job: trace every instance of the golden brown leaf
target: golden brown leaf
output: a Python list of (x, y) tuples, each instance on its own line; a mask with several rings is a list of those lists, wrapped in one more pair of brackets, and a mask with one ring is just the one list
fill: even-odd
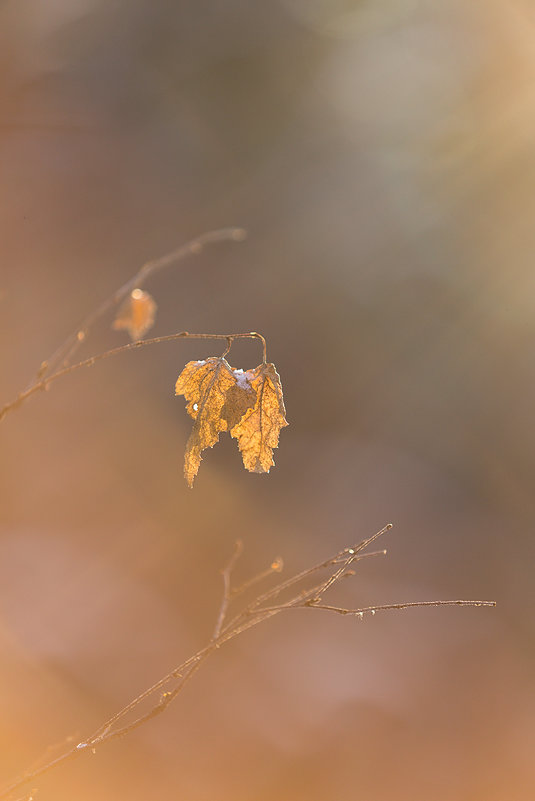
[(252, 388), (250, 382), (253, 376), (253, 371), (244, 372), (244, 370), (232, 368), (233, 373), (237, 383), (228, 390), (225, 402), (221, 412), (221, 416), (226, 422), (228, 427), (224, 430), (230, 431), (241, 419), (248, 409), (250, 409), (256, 403), (256, 393)]
[(252, 373), (250, 381), (251, 387), (256, 396), (256, 401), (253, 407), (247, 410), (241, 419), (231, 430), (231, 436), (237, 439), (245, 468), (250, 471), (260, 473), (268, 472), (274, 464), (273, 455), (273, 449), (277, 447), (281, 428), (287, 425), (281, 385), (279, 376), (273, 364), (268, 363), (259, 365)]
[(256, 396), (241, 376), (241, 370), (237, 375), (224, 358), (212, 357), (202, 361), (192, 361), (187, 364), (176, 382), (175, 395), (184, 395), (188, 402), (187, 411), (195, 421), (186, 446), (184, 474), (188, 485), (192, 487), (200, 465), (202, 451), (218, 442), (220, 433), (229, 430), (255, 401)]
[(136, 341), (142, 338), (147, 331), (153, 326), (157, 305), (152, 296), (146, 291), (136, 288), (129, 295), (119, 309), (116, 317), (113, 323), (113, 328), (117, 330), (123, 329), (127, 330), (132, 340)]

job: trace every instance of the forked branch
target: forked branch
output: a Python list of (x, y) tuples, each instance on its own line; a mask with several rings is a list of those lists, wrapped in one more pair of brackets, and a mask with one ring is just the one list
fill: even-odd
[(391, 528), (391, 523), (371, 537), (356, 545), (343, 549), (327, 559), (280, 582), (248, 603), (229, 620), (227, 618), (230, 606), (237, 597), (256, 583), (281, 570), (283, 561), (275, 559), (268, 569), (232, 589), (232, 574), (242, 550), (242, 543), (236, 543), (231, 559), (223, 571), (223, 594), (212, 637), (202, 649), (176, 667), (107, 720), (84, 740), (57, 758), (35, 769), (29, 771), (0, 792), (0, 799), (5, 799), (29, 783), (63, 763), (92, 751), (113, 739), (124, 736), (165, 711), (208, 657), (223, 645), (259, 623), (289, 609), (319, 609), (362, 619), (366, 615), (374, 615), (377, 611), (418, 607), (454, 605), (459, 606), (495, 606), (495, 601), (451, 600), (429, 601), (370, 606), (355, 609), (331, 606), (323, 602), (324, 594), (343, 579), (355, 576), (355, 564), (367, 557), (384, 555), (386, 551), (362, 552), (375, 540)]
[(209, 231), (157, 259), (147, 262), (125, 283), (88, 315), (76, 329), (69, 335), (52, 356), (41, 364), (35, 380), (38, 381), (46, 375), (56, 371), (60, 365), (65, 368), (69, 363), (71, 358), (82, 343), (86, 341), (93, 326), (102, 316), (119, 305), (133, 289), (143, 287), (148, 279), (156, 273), (170, 266), (175, 265), (190, 256), (200, 254), (207, 245), (228, 241), (240, 242), (244, 240), (247, 232), (242, 228), (232, 227)]
[(0, 408), (0, 420), (34, 394), (40, 391), (47, 390), (52, 382), (82, 367), (88, 367), (105, 358), (146, 345), (155, 344), (181, 338), (225, 339), (229, 348), (235, 338), (250, 337), (260, 338), (263, 346), (263, 360), (266, 361), (266, 344), (263, 337), (256, 333), (222, 335), (181, 333), (149, 340), (138, 341), (105, 352), (71, 365), (71, 359), (80, 346), (86, 342), (95, 323), (104, 315), (121, 304), (134, 289), (140, 289), (151, 276), (167, 267), (177, 264), (189, 256), (199, 254), (208, 245), (226, 241), (241, 242), (246, 238), (245, 229), (235, 227), (215, 230), (205, 233), (158, 259), (145, 263), (132, 277), (90, 313), (49, 358), (43, 361), (35, 377), (25, 389), (18, 393), (17, 397)]
[(249, 338), (259, 339), (262, 344), (263, 359), (266, 360), (266, 342), (264, 337), (257, 332), (222, 334), (197, 334), (184, 331), (181, 332), (154, 338), (132, 342), (90, 357), (77, 363), (65, 367), (52, 374), (33, 383), (25, 390), (19, 393), (14, 400), (4, 405), (0, 410), (0, 421), (10, 412), (17, 408), (31, 396), (41, 391), (47, 391), (53, 382), (82, 368), (90, 367), (108, 358), (145, 347), (168, 342), (172, 342), (181, 339), (198, 339), (223, 340), (227, 342), (226, 354), (234, 340), (238, 339)]

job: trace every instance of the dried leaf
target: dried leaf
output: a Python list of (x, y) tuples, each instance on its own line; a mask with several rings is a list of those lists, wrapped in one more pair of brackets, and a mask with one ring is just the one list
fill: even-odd
[(176, 383), (175, 395), (184, 395), (188, 402), (187, 411), (195, 421), (186, 446), (184, 473), (188, 486), (192, 487), (200, 465), (202, 451), (218, 442), (220, 433), (229, 430), (243, 415), (249, 406), (255, 402), (256, 396), (250, 388), (238, 385), (237, 375), (224, 358), (211, 357), (206, 360), (188, 362)]
[(250, 471), (260, 473), (268, 472), (274, 464), (273, 455), (273, 449), (277, 447), (281, 428), (287, 425), (280, 378), (273, 364), (269, 363), (260, 365), (254, 370), (250, 381), (251, 387), (256, 395), (256, 401), (253, 407), (247, 410), (241, 419), (231, 430), (231, 436), (237, 439), (245, 468)]
[(130, 294), (121, 306), (113, 323), (113, 329), (118, 330), (124, 329), (127, 330), (132, 340), (136, 341), (142, 338), (153, 325), (157, 308), (157, 305), (152, 296), (146, 291), (136, 288)]
[(254, 406), (256, 399), (256, 392), (252, 389), (250, 381), (253, 379), (253, 371), (244, 372), (243, 370), (232, 368), (237, 383), (228, 390), (224, 406), (221, 411), (221, 416), (225, 421), (227, 425), (226, 430), (230, 431), (235, 425), (237, 425), (247, 410)]

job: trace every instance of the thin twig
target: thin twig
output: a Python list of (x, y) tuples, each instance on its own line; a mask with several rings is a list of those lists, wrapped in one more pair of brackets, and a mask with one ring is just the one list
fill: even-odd
[(388, 531), (392, 529), (393, 524), (389, 523), (369, 538), (354, 546), (346, 549), (340, 554), (341, 560), (341, 565), (324, 583), (320, 588), (318, 592), (318, 597), (320, 597), (340, 578), (346, 573), (352, 563), (358, 560), (360, 552), (364, 550), (369, 545)]
[(222, 572), (224, 591), (219, 613), (213, 635), (211, 640), (217, 640), (220, 634), (230, 601), (231, 595), (231, 574), (234, 567), (243, 550), (243, 544), (241, 540), (237, 540), (235, 546), (233, 554), (229, 562)]
[(26, 390), (22, 392), (12, 401), (4, 405), (0, 410), (0, 421), (10, 412), (17, 408), (30, 397), (40, 391), (46, 391), (53, 382), (82, 368), (90, 367), (103, 360), (132, 350), (163, 343), (175, 341), (179, 339), (207, 339), (226, 340), (232, 342), (236, 339), (251, 338), (261, 339), (264, 359), (266, 352), (266, 342), (263, 336), (257, 332), (224, 334), (193, 334), (186, 331), (145, 340), (141, 340), (123, 345), (95, 355), (75, 364), (65, 367), (33, 384)]
[(65, 340), (51, 357), (42, 364), (35, 381), (39, 381), (46, 373), (54, 372), (59, 365), (66, 367), (71, 357), (81, 344), (87, 340), (90, 330), (97, 321), (107, 312), (120, 304), (123, 299), (135, 288), (141, 288), (151, 276), (165, 268), (177, 263), (189, 256), (200, 254), (206, 245), (227, 241), (241, 242), (246, 238), (245, 229), (234, 227), (210, 231), (205, 233), (159, 258), (146, 263), (125, 283), (88, 315), (82, 322)]
[[(179, 262), (188, 256), (200, 254), (206, 245), (227, 241), (242, 242), (246, 236), (246, 232), (243, 228), (232, 227), (207, 232), (159, 258), (146, 263), (125, 283), (88, 315), (82, 322), (64, 341), (50, 357), (42, 362), (34, 378), (24, 390), (20, 392), (14, 400), (4, 405), (0, 410), (0, 420), (9, 412), (19, 407), (25, 400), (36, 392), (47, 389), (49, 383), (66, 374), (72, 357), (79, 347), (86, 342), (93, 326), (103, 315), (120, 304), (134, 288), (141, 288), (152, 275), (165, 268)], [(119, 347), (94, 357), (95, 361), (121, 351)], [(255, 332), (254, 336), (262, 340), (263, 350), (263, 362), (266, 362), (266, 343), (264, 338)], [(74, 366), (74, 369), (91, 364), (91, 360), (85, 360)], [(233, 338), (219, 336), (215, 338), (227, 338), (230, 347)], [(136, 342), (129, 347), (140, 345)], [(199, 338), (207, 338), (199, 335), (195, 335)], [(164, 337), (158, 341), (166, 341)], [(155, 344), (157, 338), (150, 343)], [(130, 348), (126, 345), (125, 350)]]
[(249, 605), (248, 609), (252, 610), (269, 600), (279, 595), (285, 590), (319, 571), (337, 563), (344, 551), (338, 553), (334, 556), (328, 559), (300, 572), (294, 576), (278, 584), (273, 588), (260, 595)]
[[(353, 609), (332, 606), (319, 603), (316, 597), (309, 600), (298, 604), (292, 604), (291, 608), (300, 609), (310, 608), (323, 610), (345, 615), (356, 616), (360, 618), (367, 614), (374, 615), (377, 611), (394, 610), (398, 610), (416, 607), (460, 606), (483, 607), (496, 607), (496, 601), (448, 600), (444, 600), (413, 602), (406, 602), (393, 604), (377, 605)], [(277, 606), (267, 607), (263, 611), (274, 613), (290, 607), (284, 604)]]
[(181, 679), (177, 686), (171, 691), (162, 694), (159, 702), (147, 712), (143, 714), (131, 722), (118, 729), (110, 730), (106, 735), (96, 739), (90, 737), (87, 743), (79, 744), (76, 749), (88, 747), (94, 748), (104, 742), (122, 737), (139, 727), (139, 726), (162, 713), (172, 702), (213, 650), (214, 649), (210, 648), (202, 654)]
[(284, 567), (282, 557), (278, 557), (273, 560), (270, 566), (265, 570), (252, 577), (231, 591), (231, 597), (234, 599), (252, 587), (270, 576), (275, 572), (280, 573)]
[(206, 652), (211, 651), (211, 646), (209, 645), (186, 660), (137, 696), (118, 712), (98, 727), (84, 742), (83, 747), (88, 744), (103, 740), (114, 725), (141, 704), (144, 700), (163, 688), (174, 680), (182, 679), (193, 664), (204, 656)]
[[(378, 611), (416, 607), (453, 605), (462, 606), (495, 606), (494, 601), (467, 601), (463, 600), (429, 601), (382, 605), (354, 609), (332, 606), (323, 603), (323, 594), (344, 578), (356, 575), (350, 566), (366, 556), (382, 555), (384, 551), (362, 553), (363, 549), (389, 529), (390, 524), (373, 536), (353, 547), (343, 549), (328, 559), (279, 583), (272, 589), (263, 593), (250, 603), (229, 622), (225, 622), (230, 603), (245, 587), (251, 586), (252, 580), (241, 585), (234, 591), (231, 585), (231, 575), (241, 552), (241, 543), (237, 543), (231, 559), (223, 571), (223, 595), (213, 635), (205, 647), (176, 667), (107, 720), (82, 742), (46, 764), (29, 771), (0, 792), (0, 799), (4, 799), (25, 785), (63, 763), (76, 758), (114, 739), (125, 736), (135, 729), (164, 712), (175, 699), (209, 656), (222, 646), (254, 626), (288, 609), (320, 609), (340, 614), (361, 617), (368, 613), (373, 614)], [(305, 587), (285, 601), (277, 605), (265, 606), (267, 602), (280, 597), (283, 592), (321, 571), (330, 568), (328, 579)], [(132, 720), (126, 720), (128, 716), (140, 709), (140, 704), (158, 692), (160, 697), (144, 712), (140, 713)], [(278, 569), (280, 561), (276, 560), (271, 565), (271, 573)], [(266, 570), (258, 576), (266, 577)]]

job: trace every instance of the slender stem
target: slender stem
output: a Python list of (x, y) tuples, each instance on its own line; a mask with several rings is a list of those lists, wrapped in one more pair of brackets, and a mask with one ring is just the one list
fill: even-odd
[(181, 679), (191, 666), (201, 659), (212, 650), (212, 646), (208, 645), (193, 656), (186, 660), (133, 699), (129, 703), (98, 727), (79, 747), (83, 747), (89, 744), (104, 740), (113, 726), (146, 699), (175, 679)]
[(33, 384), (29, 388), (22, 392), (12, 401), (4, 405), (0, 410), (0, 421), (10, 412), (17, 408), (26, 400), (37, 392), (48, 390), (50, 384), (63, 377), (82, 368), (89, 367), (100, 361), (119, 354), (149, 346), (182, 339), (221, 339), (232, 342), (236, 339), (247, 338), (256, 338), (262, 341), (264, 359), (266, 352), (266, 345), (264, 337), (257, 332), (224, 334), (194, 334), (187, 332), (182, 332), (126, 344), (95, 355), (75, 364), (65, 367)]
[[(286, 610), (299, 608), (320, 609), (340, 614), (362, 617), (367, 613), (373, 614), (377, 611), (429, 606), (496, 606), (494, 601), (470, 601), (462, 600), (428, 601), (382, 605), (350, 609), (322, 604), (322, 594), (343, 578), (354, 574), (349, 565), (365, 557), (385, 553), (380, 551), (363, 554), (362, 550), (391, 526), (387, 526), (375, 535), (356, 546), (342, 550), (330, 558), (280, 583), (248, 605), (226, 625), (225, 620), (230, 602), (243, 588), (251, 585), (247, 581), (233, 593), (230, 580), (232, 571), (241, 552), (241, 543), (237, 543), (233, 554), (223, 572), (223, 596), (213, 636), (206, 646), (139, 695), (104, 723), (84, 741), (46, 764), (31, 770), (0, 792), (0, 799), (4, 799), (31, 781), (63, 763), (73, 759), (113, 739), (124, 736), (164, 711), (174, 700), (208, 657), (219, 648), (254, 626)], [(328, 580), (304, 588), (285, 602), (269, 607), (263, 606), (267, 601), (280, 596), (282, 592), (323, 569), (331, 570)], [(161, 693), (159, 700), (146, 711), (129, 722), (117, 725), (138, 708), (143, 701), (170, 684), (175, 682), (171, 689)], [(271, 569), (276, 571), (280, 562), (275, 561)]]
[(6, 798), (14, 792), (29, 782), (55, 768), (61, 764), (76, 758), (80, 755), (81, 751), (74, 747), (60, 756), (40, 767), (29, 771), (21, 778), (13, 782), (4, 788), (0, 793), (0, 798)]
[(231, 591), (231, 598), (233, 599), (242, 594), (253, 586), (272, 575), (275, 572), (281, 572), (283, 568), (283, 558), (277, 557), (267, 569), (252, 577)]
[(140, 716), (130, 723), (112, 731), (109, 731), (99, 739), (91, 739), (86, 743), (78, 745), (77, 749), (88, 746), (93, 748), (101, 743), (124, 736), (144, 723), (162, 713), (174, 700), (178, 694), (190, 680), (214, 648), (210, 648), (192, 665), (176, 687), (171, 691), (164, 693), (158, 703), (148, 711)]
[(349, 609), (320, 604), (313, 601), (306, 604), (309, 608), (320, 609), (337, 613), (343, 615), (363, 616), (365, 614), (388, 610), (398, 610), (410, 608), (421, 607), (456, 606), (489, 607), (496, 607), (496, 601), (478, 600), (437, 600), (435, 601), (426, 601), (408, 602), (393, 604), (377, 605), (355, 609)]
[(230, 601), (231, 597), (231, 573), (237, 561), (243, 550), (243, 544), (241, 540), (237, 540), (235, 544), (234, 552), (229, 562), (222, 572), (224, 591), (219, 613), (213, 635), (211, 640), (217, 640), (220, 634)]
[[(242, 541), (236, 541), (233, 554), (227, 565), (222, 571), (224, 582), (224, 591), (215, 632), (209, 645), (174, 669), (134, 699), (122, 709), (101, 725), (81, 746), (91, 745), (107, 737), (112, 727), (148, 697), (152, 695), (174, 679), (180, 679), (179, 687), (181, 687), (185, 677), (194, 666), (202, 660), (213, 650), (214, 642), (218, 637), (227, 610), (231, 595), (230, 584), (230, 575), (243, 549)], [(171, 692), (165, 693), (157, 707), (167, 705), (177, 693), (177, 688)]]
[(408, 609), (406, 608), (449, 606), (496, 607), (496, 601), (478, 600), (446, 600), (407, 602), (394, 604), (378, 605), (353, 609), (344, 608), (321, 604), (319, 595), (306, 600), (302, 603), (282, 604), (263, 608), (264, 612), (276, 613), (288, 608), (301, 609), (317, 609), (336, 613), (343, 615), (362, 617), (366, 614), (374, 614), (378, 611)]
[[(279, 607), (262, 607), (266, 602), (280, 596), (283, 592), (322, 570), (343, 563), (343, 572), (335, 570), (336, 582), (354, 573), (346, 569), (348, 562), (347, 555), (351, 552), (351, 561), (359, 561), (369, 556), (385, 555), (386, 551), (377, 551), (366, 554), (356, 553), (360, 546), (355, 546), (341, 551), (331, 558), (298, 573), (292, 577), (281, 582), (271, 589), (263, 593), (254, 600), (240, 613), (233, 618), (223, 629), (223, 633), (234, 630), (235, 626), (240, 626), (243, 620), (250, 619), (254, 615), (267, 611), (271, 614), (275, 614), (287, 605), (293, 603), (296, 599), (303, 600), (303, 592)], [(316, 598), (325, 591), (325, 582), (323, 581), (311, 589), (307, 597)], [(391, 523), (375, 535), (364, 542), (371, 542), (391, 527)]]
[(243, 228), (231, 227), (211, 231), (205, 233), (159, 258), (146, 263), (127, 281), (85, 318), (82, 322), (66, 339), (49, 359), (43, 362), (35, 380), (39, 381), (45, 375), (55, 370), (61, 364), (66, 367), (71, 357), (81, 344), (86, 341), (90, 331), (95, 322), (111, 309), (115, 307), (135, 288), (141, 288), (149, 278), (157, 272), (180, 261), (189, 256), (200, 254), (206, 245), (227, 241), (242, 242), (247, 235)]
[(321, 588), (318, 594), (320, 596), (324, 594), (347, 570), (352, 563), (357, 560), (360, 552), (377, 539), (392, 528), (393, 524), (389, 523), (369, 538), (361, 542), (360, 544), (346, 550), (347, 557), (342, 563), (338, 570), (330, 576)]
[(257, 332), (251, 332), (250, 336), (254, 336), (258, 338), (262, 341), (263, 349), (263, 364), (267, 364), (267, 347), (265, 338), (260, 334)]

